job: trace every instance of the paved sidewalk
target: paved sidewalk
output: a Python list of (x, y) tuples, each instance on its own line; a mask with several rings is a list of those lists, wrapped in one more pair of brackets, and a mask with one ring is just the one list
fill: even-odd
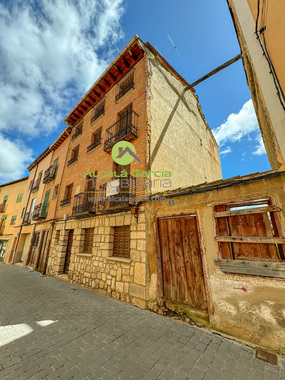
[(279, 357), (279, 366), (270, 365), (254, 358), (254, 350), (203, 330), (132, 306), (126, 303), (112, 299), (50, 277), (45, 277), (34, 271), (16, 266), (0, 264), (0, 379), (113, 379), (137, 379), (161, 380), (174, 379), (209, 380), (220, 379), (230, 380), (234, 379), (267, 380), (285, 379), (285, 361)]

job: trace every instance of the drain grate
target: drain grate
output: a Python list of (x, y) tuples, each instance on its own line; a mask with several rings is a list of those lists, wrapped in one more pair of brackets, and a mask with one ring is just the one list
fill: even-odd
[(278, 358), (276, 354), (266, 351), (260, 348), (257, 348), (255, 354), (255, 356), (256, 358), (268, 363), (275, 365), (279, 364), (278, 363)]

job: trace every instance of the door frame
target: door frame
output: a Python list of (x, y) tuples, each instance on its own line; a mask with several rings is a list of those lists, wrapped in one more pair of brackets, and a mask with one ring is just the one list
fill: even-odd
[(200, 249), (201, 257), (202, 268), (204, 277), (204, 283), (206, 298), (207, 307), (207, 311), (209, 316), (214, 314), (213, 304), (210, 290), (209, 275), (208, 267), (205, 253), (205, 249), (203, 241), (200, 218), (198, 210), (192, 212), (182, 213), (176, 213), (156, 216), (154, 223), (154, 232), (156, 244), (156, 248), (157, 280), (157, 292), (158, 298), (164, 299), (164, 287), (162, 269), (162, 257), (160, 244), (159, 227), (159, 220), (162, 219), (185, 218), (194, 216), (196, 219), (197, 230), (198, 236), (198, 241)]

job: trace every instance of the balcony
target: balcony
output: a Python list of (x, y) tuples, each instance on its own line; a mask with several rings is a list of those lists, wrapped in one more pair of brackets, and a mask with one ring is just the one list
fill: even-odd
[(32, 189), (31, 191), (34, 192), (38, 190), (40, 185), (40, 179), (37, 179), (37, 180), (33, 182)]
[(123, 81), (119, 87), (119, 89), (118, 93), (117, 93), (115, 98), (116, 102), (126, 93), (133, 88), (134, 88), (134, 77), (133, 72), (130, 72), (127, 78)]
[(45, 219), (47, 215), (47, 205), (41, 203), (36, 206), (35, 206), (33, 214), (33, 220)]
[(63, 206), (69, 205), (71, 202), (71, 197), (65, 199), (61, 201), (60, 200), (60, 204), (61, 208)]
[(0, 213), (4, 213), (6, 208), (6, 202), (1, 204), (0, 205)]
[(97, 206), (97, 205), (94, 198), (96, 198), (96, 193), (94, 193), (94, 190), (88, 190), (88, 192), (80, 193), (74, 196), (74, 203), (72, 211), (72, 215), (77, 216), (88, 214), (96, 214)]
[(44, 174), (43, 183), (47, 184), (48, 183), (52, 181), (55, 177), (57, 166), (57, 164), (54, 164), (52, 165), (46, 170)]
[(70, 159), (67, 163), (67, 167), (68, 166), (77, 161), (78, 159), (78, 154), (76, 155)]
[(23, 221), (23, 225), (25, 225), (30, 224), (31, 220), (31, 216), (30, 212), (28, 212), (24, 214)]
[(88, 153), (94, 149), (96, 147), (100, 145), (101, 145), (102, 139), (103, 138), (100, 138), (98, 139), (91, 144), (91, 145), (87, 147), (87, 153)]
[(104, 143), (104, 149), (107, 153), (111, 151), (114, 144), (123, 139), (129, 141), (137, 137), (138, 123), (138, 114), (132, 110), (129, 111), (110, 127), (106, 131), (106, 139)]
[[(121, 186), (116, 190), (118, 191), (115, 195), (106, 196), (106, 187), (104, 187), (104, 191), (101, 186), (101, 196), (99, 196), (100, 200), (98, 200), (98, 204), (97, 209), (98, 212), (109, 212), (113, 209), (123, 209), (127, 208), (135, 203), (134, 199), (132, 199), (136, 197), (136, 178), (129, 176), (127, 185)], [(126, 179), (124, 177), (124, 182)]]
[(82, 124), (80, 125), (75, 128), (75, 132), (73, 134), (71, 138), (72, 141), (78, 136), (82, 134)]
[(105, 104), (101, 104), (103, 105), (97, 107), (95, 110), (94, 116), (91, 119), (91, 123), (92, 123), (100, 117), (100, 116), (105, 114)]
[(4, 233), (5, 226), (1, 226), (0, 229), (0, 235), (3, 235)]

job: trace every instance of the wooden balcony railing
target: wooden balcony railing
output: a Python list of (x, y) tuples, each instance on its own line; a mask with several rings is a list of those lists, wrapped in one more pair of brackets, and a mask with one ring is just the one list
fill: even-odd
[(96, 199), (95, 201), (96, 195), (93, 190), (88, 190), (88, 192), (86, 192), (80, 193), (74, 196), (74, 202), (72, 211), (72, 215), (92, 214), (96, 214), (97, 206)]
[(67, 167), (68, 166), (77, 161), (78, 159), (78, 154), (76, 155), (70, 159), (67, 163)]
[(52, 165), (46, 170), (44, 174), (43, 183), (48, 183), (52, 181), (55, 177), (57, 166), (57, 164), (54, 164)]
[(35, 206), (33, 214), (33, 220), (45, 219), (47, 215), (47, 208), (48, 204), (43, 204), (41, 203), (36, 206)]
[(80, 125), (76, 127), (74, 132), (71, 138), (71, 140), (73, 140), (78, 136), (82, 134), (82, 124), (80, 124)]
[(138, 115), (134, 110), (129, 111), (110, 127), (106, 131), (106, 139), (104, 143), (104, 151), (110, 152), (114, 144), (123, 139), (128, 140), (128, 141), (137, 138), (138, 122)]
[(102, 138), (100, 138), (98, 139), (91, 144), (91, 145), (87, 147), (87, 153), (94, 149), (96, 147), (100, 145), (102, 141)]

